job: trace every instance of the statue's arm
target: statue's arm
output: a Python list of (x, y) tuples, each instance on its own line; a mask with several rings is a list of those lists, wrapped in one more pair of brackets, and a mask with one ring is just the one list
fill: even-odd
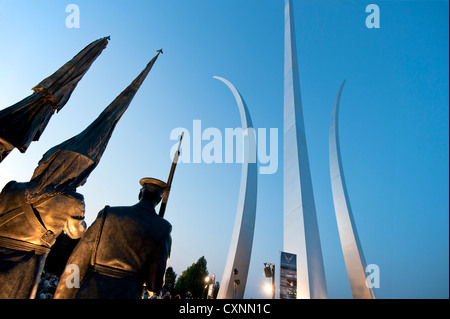
[(101, 217), (103, 210), (98, 215), (97, 219), (94, 222), (88, 229), (80, 240), (69, 258), (64, 271), (61, 277), (54, 296), (55, 299), (74, 299), (78, 290), (84, 279), (88, 273), (90, 266), (91, 257), (96, 238), (100, 225)]
[(87, 227), (83, 217), (79, 216), (70, 216), (67, 220), (66, 225), (65, 223), (64, 231), (69, 237), (73, 239), (77, 239), (81, 237), (86, 231)]
[(146, 283), (147, 289), (153, 292), (157, 292), (161, 290), (164, 284), (164, 278), (167, 265), (170, 255), (172, 242), (171, 233), (171, 226), (169, 229), (161, 239), (157, 246), (156, 253), (151, 257), (153, 258), (150, 262), (150, 266), (148, 272)]
[(82, 211), (81, 209), (73, 210), (72, 212), (67, 219), (64, 227), (64, 231), (70, 238), (75, 239), (81, 238), (84, 233), (85, 233), (87, 228), (86, 223), (84, 219), (85, 218), (85, 214), (84, 203)]

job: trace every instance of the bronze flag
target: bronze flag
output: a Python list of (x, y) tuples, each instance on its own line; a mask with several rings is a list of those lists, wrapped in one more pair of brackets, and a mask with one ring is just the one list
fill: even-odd
[(62, 109), (67, 102), (78, 83), (96, 59), (106, 47), (108, 43), (109, 37), (105, 37), (92, 42), (53, 74), (31, 89), (35, 92), (18, 103), (17, 103), (0, 111), (0, 162), (16, 147), (20, 152), (25, 153), (32, 141), (38, 141), (54, 112)]

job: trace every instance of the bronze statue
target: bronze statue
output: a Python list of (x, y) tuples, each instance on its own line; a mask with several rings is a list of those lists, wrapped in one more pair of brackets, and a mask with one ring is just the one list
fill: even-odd
[[(133, 206), (125, 207), (111, 207), (107, 206), (103, 209), (77, 245), (67, 263), (66, 269), (59, 282), (54, 298), (59, 299), (140, 299), (145, 285), (148, 290), (157, 292), (162, 288), (164, 281), (164, 276), (171, 249), (171, 224), (156, 213), (155, 207), (160, 202), (167, 184), (159, 180), (151, 178), (144, 178), (139, 182), (142, 186), (139, 195), (139, 202)], [(79, 287), (74, 286), (71, 282), (73, 275), (79, 275)], [(74, 265), (78, 268), (78, 273), (71, 272)]]
[[(76, 188), (83, 185), (100, 160), (116, 125), (126, 110), (160, 54), (158, 53), (124, 91), (114, 99), (92, 123), (79, 134), (52, 148), (45, 153), (36, 168), (30, 181), (26, 183), (9, 182), (3, 190), (0, 196), (0, 298), (33, 298), (35, 294), (36, 284), (42, 270), (45, 259), (56, 238), (63, 229), (70, 237), (79, 238), (83, 232), (84, 202), (80, 194), (75, 193)], [(3, 150), (7, 150), (6, 144), (2, 143)]]
[(34, 298), (44, 264), (47, 256), (58, 235), (64, 230), (72, 239), (80, 238), (86, 229), (86, 225), (84, 221), (84, 199), (82, 195), (71, 190), (64, 190), (56, 195), (31, 204), (26, 201), (25, 194), (27, 183), (18, 183), (12, 180), (4, 188), (0, 196), (0, 299), (21, 299)]

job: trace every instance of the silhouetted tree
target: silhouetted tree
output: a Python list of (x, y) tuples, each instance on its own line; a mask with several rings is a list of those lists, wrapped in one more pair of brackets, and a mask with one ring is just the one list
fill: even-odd
[(169, 291), (172, 296), (176, 295), (175, 294), (175, 283), (177, 275), (174, 271), (172, 267), (168, 267), (165, 274), (165, 283), (163, 289), (164, 290)]
[(182, 273), (179, 277), (175, 285), (175, 291), (179, 294), (184, 298), (188, 291), (192, 293), (192, 298), (196, 299), (199, 298), (205, 298), (206, 294), (205, 283), (205, 278), (208, 274), (207, 267), (207, 262), (203, 255), (202, 257), (200, 257), (196, 263), (194, 263), (184, 271)]

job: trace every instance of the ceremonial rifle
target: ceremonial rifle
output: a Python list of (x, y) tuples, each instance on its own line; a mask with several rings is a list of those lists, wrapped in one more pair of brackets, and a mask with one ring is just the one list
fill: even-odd
[(160, 217), (164, 217), (165, 212), (169, 195), (174, 174), (175, 170), (178, 160), (180, 154), (180, 150), (181, 144), (183, 138), (184, 132), (182, 132), (181, 135), (179, 142), (177, 151), (175, 152), (172, 164), (167, 183), (167, 186), (164, 192), (163, 198), (161, 204), (159, 214)]

